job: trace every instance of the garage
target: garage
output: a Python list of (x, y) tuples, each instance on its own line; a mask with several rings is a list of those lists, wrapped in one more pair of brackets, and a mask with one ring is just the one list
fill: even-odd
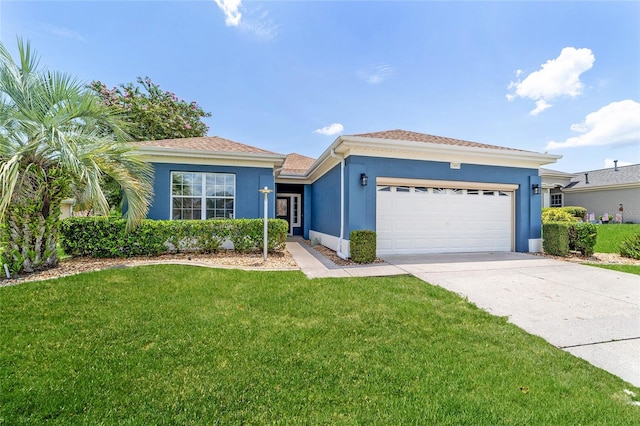
[(514, 195), (518, 185), (490, 183), (445, 181), (389, 178), (378, 178), (376, 184), (376, 215), (377, 249), (378, 255), (426, 253), (479, 252), (514, 251)]

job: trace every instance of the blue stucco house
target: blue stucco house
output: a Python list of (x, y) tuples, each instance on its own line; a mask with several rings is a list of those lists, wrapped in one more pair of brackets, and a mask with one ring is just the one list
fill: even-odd
[(154, 167), (154, 199), (147, 217), (154, 219), (263, 218), (263, 195), (257, 191), (266, 186), (275, 190), (269, 197), (269, 216), (288, 220), (290, 234), (313, 238), (345, 256), (349, 256), (349, 236), (352, 229), (376, 230), (378, 255), (418, 253), (483, 252), (492, 251), (541, 251), (541, 180), (538, 174), (539, 167), (557, 161), (558, 156), (401, 130), (392, 130), (338, 137), (316, 160), (297, 154), (284, 155), (217, 137), (208, 137), (142, 142), (137, 143), (137, 149)]

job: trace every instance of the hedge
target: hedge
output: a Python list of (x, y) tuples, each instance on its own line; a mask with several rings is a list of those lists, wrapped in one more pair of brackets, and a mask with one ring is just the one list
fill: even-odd
[(570, 250), (579, 250), (584, 256), (589, 256), (593, 255), (597, 237), (597, 229), (595, 225), (590, 223), (558, 222), (543, 223), (543, 249), (545, 253), (561, 256), (566, 256)]
[(569, 252), (569, 222), (551, 222), (543, 224), (543, 249), (545, 253), (558, 256), (566, 256)]
[(544, 209), (542, 213), (542, 223), (561, 222), (577, 222), (578, 219), (569, 213), (565, 211), (561, 210), (557, 208), (551, 208), (549, 209)]
[[(227, 239), (232, 242), (237, 251), (247, 251), (263, 248), (264, 219), (185, 220), (144, 220), (136, 228), (129, 232), (125, 232), (126, 220), (106, 217), (76, 217), (63, 220), (60, 227), (62, 249), (68, 254), (74, 256), (113, 257), (152, 256), (170, 252), (201, 252), (210, 253), (218, 251)], [(284, 250), (288, 226), (286, 221), (279, 219), (268, 219), (268, 251)]]
[(352, 260), (357, 263), (373, 263), (376, 258), (376, 232), (371, 230), (353, 230), (350, 234), (350, 255)]
[(542, 209), (543, 217), (545, 212), (554, 211), (560, 211), (568, 214), (572, 216), (578, 220), (585, 220), (586, 215), (587, 213), (587, 209), (583, 207), (577, 206), (566, 206), (562, 207), (550, 207)]

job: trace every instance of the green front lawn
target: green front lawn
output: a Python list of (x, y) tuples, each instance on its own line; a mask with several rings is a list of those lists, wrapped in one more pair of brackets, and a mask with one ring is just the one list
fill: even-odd
[(592, 266), (623, 272), (640, 275), (640, 265), (632, 265), (610, 264), (599, 264), (587, 263), (587, 265)]
[(620, 379), (546, 343), (499, 318), (491, 316), (452, 293), (409, 276), (393, 277), (308, 280), (300, 272), (254, 272), (167, 265), (95, 272), (50, 281), (0, 288), (0, 424), (368, 424), (399, 424), (548, 425), (583, 424), (603, 425), (640, 424), (640, 407), (632, 405), (624, 389), (640, 392)]
[(619, 253), (619, 247), (621, 242), (632, 235), (640, 233), (640, 224), (607, 224), (605, 225), (597, 225), (597, 240), (594, 249), (596, 253)]

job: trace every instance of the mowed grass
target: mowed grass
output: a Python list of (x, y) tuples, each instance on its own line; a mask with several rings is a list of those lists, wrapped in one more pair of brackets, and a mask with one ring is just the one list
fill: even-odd
[(615, 270), (616, 271), (640, 275), (640, 265), (634, 265), (612, 264), (596, 264), (588, 263), (586, 265), (599, 267), (605, 269)]
[(640, 233), (640, 224), (607, 224), (605, 225), (597, 225), (597, 238), (594, 250), (597, 253), (619, 253), (619, 249), (620, 243), (629, 237)]
[(491, 316), (452, 293), (409, 276), (392, 277), (308, 280), (299, 272), (251, 272), (165, 265), (89, 273), (50, 281), (0, 288), (0, 424), (340, 424), (607, 425), (640, 424), (640, 407), (632, 405), (625, 389), (640, 392), (620, 379), (519, 330), (504, 318)]

